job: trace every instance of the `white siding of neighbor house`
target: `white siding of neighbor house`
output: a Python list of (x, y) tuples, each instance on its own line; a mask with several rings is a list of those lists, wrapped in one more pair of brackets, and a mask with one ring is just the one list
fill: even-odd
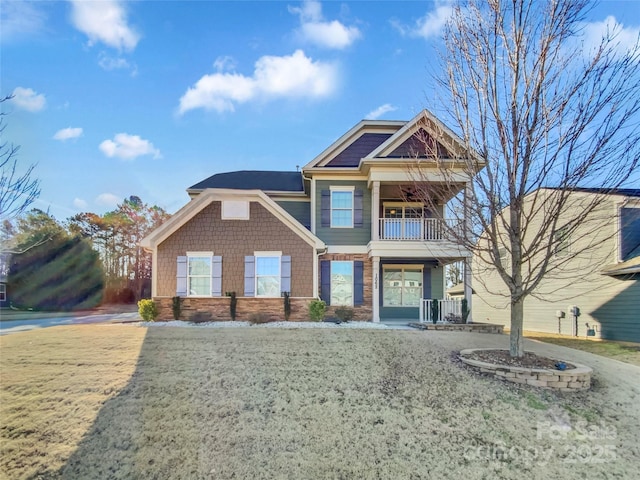
[[(592, 242), (600, 244), (588, 253), (573, 260), (558, 273), (550, 273), (542, 282), (535, 295), (526, 298), (524, 312), (524, 330), (558, 333), (557, 310), (563, 310), (566, 316), (561, 321), (561, 333), (571, 335), (573, 327), (573, 319), (567, 311), (573, 305), (580, 307), (581, 315), (578, 319), (578, 335), (586, 336), (586, 323), (597, 328), (597, 337), (640, 342), (640, 280), (637, 273), (635, 277), (619, 278), (601, 274), (602, 267), (617, 262), (617, 238), (616, 203), (621, 199), (614, 196), (594, 213), (592, 224), (584, 227), (572, 235), (570, 249), (579, 248)], [(508, 290), (494, 268), (481, 263), (476, 256), (474, 260), (474, 280), (473, 317), (475, 322), (490, 322), (510, 326), (510, 315)], [(579, 193), (572, 196), (572, 201), (582, 201), (587, 194)], [(538, 232), (535, 222), (530, 228), (531, 232)], [(571, 208), (566, 208), (566, 214), (570, 216)]]

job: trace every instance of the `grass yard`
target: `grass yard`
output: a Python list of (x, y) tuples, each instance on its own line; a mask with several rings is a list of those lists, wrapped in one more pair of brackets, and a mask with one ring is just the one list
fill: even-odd
[(530, 339), (567, 347), (592, 353), (635, 365), (640, 366), (640, 344), (636, 344), (628, 342), (620, 342), (604, 340), (591, 340), (579, 338), (575, 338), (559, 335), (542, 333), (540, 332), (526, 331), (525, 336)]
[[(508, 385), (470, 372), (452, 361), (452, 346), (472, 339), (505, 340), (502, 336), (402, 331), (242, 328), (222, 329), (83, 325), (51, 328), (0, 337), (1, 370), (0, 411), (1, 424), (0, 477), (5, 478), (94, 478), (331, 479), (634, 478), (640, 468), (638, 385), (620, 390), (598, 380), (592, 392), (565, 395)], [(600, 425), (614, 431), (613, 438), (582, 438), (573, 433), (561, 438), (548, 427), (582, 424), (592, 427)]]

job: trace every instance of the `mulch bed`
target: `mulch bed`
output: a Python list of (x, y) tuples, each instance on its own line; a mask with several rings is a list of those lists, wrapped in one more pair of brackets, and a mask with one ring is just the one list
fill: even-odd
[[(481, 351), (476, 351), (464, 357), (467, 358), (496, 365), (504, 365), (516, 367), (557, 370), (556, 364), (559, 361), (545, 357), (541, 357), (531, 352), (525, 352), (524, 357), (511, 357), (508, 350), (483, 350)], [(575, 366), (565, 362), (567, 370), (575, 368)]]

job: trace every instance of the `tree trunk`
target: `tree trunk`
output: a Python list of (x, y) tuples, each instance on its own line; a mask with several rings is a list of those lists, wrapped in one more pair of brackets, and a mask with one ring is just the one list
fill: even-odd
[(523, 340), (523, 322), (524, 300), (521, 296), (518, 300), (512, 301), (511, 306), (511, 319), (510, 342), (510, 355), (513, 357), (522, 357), (524, 353)]

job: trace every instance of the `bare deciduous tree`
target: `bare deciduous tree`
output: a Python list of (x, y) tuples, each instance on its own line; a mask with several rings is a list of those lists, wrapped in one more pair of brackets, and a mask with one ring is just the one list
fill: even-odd
[[(0, 112), (0, 219), (5, 220), (10, 220), (17, 217), (26, 210), (40, 194), (39, 180), (32, 178), (33, 171), (35, 166), (30, 165), (20, 173), (17, 155), (20, 147), (7, 142), (3, 137), (6, 126), (4, 122), (4, 112)], [(11, 99), (11, 96), (7, 96), (0, 99), (0, 104)]]
[[(558, 259), (554, 255), (573, 232), (584, 232), (587, 224), (593, 233), (603, 219), (597, 216), (606, 195), (591, 195), (575, 202), (575, 192), (581, 187), (598, 187), (601, 193), (610, 192), (638, 179), (637, 169), (640, 158), (640, 46), (624, 46), (619, 39), (619, 27), (608, 31), (596, 47), (590, 48), (582, 36), (590, 3), (580, 0), (471, 0), (456, 5), (444, 35), (443, 75), (438, 78), (444, 115), (474, 155), (464, 155), (454, 160), (465, 163), (470, 180), (464, 198), (458, 194), (459, 207), (449, 208), (449, 215), (472, 218), (471, 235), (460, 234), (460, 229), (451, 229), (450, 235), (474, 253), (475, 261), (492, 266), (506, 286), (511, 312), (511, 356), (523, 356), (523, 308), (525, 297), (536, 294), (544, 277), (560, 273), (575, 257), (587, 255), (603, 237), (597, 237)], [(445, 176), (452, 155), (445, 145), (433, 149), (433, 141), (423, 143)], [(460, 183), (451, 179), (442, 183), (444, 198), (460, 191)], [(438, 200), (438, 192), (422, 192), (421, 197), (428, 204)], [(420, 171), (416, 170), (416, 186), (422, 185)], [(474, 174), (483, 162), (486, 167), (478, 174)], [(571, 216), (564, 215), (570, 204)]]

